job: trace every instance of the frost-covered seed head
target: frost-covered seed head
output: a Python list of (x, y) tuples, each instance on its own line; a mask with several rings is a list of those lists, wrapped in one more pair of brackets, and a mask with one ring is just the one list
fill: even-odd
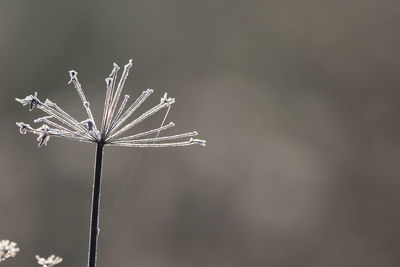
[(40, 103), (40, 102), (37, 97), (37, 93), (36, 91), (34, 95), (30, 95), (26, 97), (23, 99), (15, 98), (16, 101), (20, 103), (24, 106), (28, 105), (30, 111), (37, 107)]
[(69, 72), (70, 78), (70, 82), (69, 80), (68, 84), (72, 83), (72, 82), (77, 80), (77, 74), (79, 73), (73, 70), (70, 70)]
[(113, 69), (109, 76), (112, 76), (117, 73), (120, 68), (116, 63), (113, 63)]
[(37, 141), (39, 142), (38, 147), (41, 147), (43, 145), (47, 146), (47, 144), (49, 140), (51, 135), (50, 131), (51, 131), (50, 127), (47, 125), (45, 124), (36, 130), (38, 130), (38, 136)]
[(168, 107), (174, 103), (175, 103), (175, 98), (169, 98), (167, 97), (167, 93), (165, 93), (161, 99), (160, 102), (162, 104), (167, 104)]
[(105, 79), (105, 80), (107, 87), (110, 87), (112, 84), (113, 78), (108, 77), (108, 78)]
[(0, 240), (0, 262), (1, 262), (11, 257), (15, 257), (16, 255), (20, 250), (17, 246), (17, 243), (9, 241), (10, 240)]
[[(175, 103), (175, 99), (170, 97), (165, 93), (161, 99), (159, 104), (148, 110), (131, 121), (124, 125), (141, 105), (154, 91), (153, 89), (146, 89), (131, 105), (127, 104), (129, 96), (125, 95), (121, 100), (121, 93), (132, 66), (132, 59), (125, 66), (119, 82), (116, 81), (118, 72), (120, 67), (114, 63), (112, 71), (109, 77), (105, 79), (107, 86), (102, 125), (98, 128), (94, 119), (91, 109), (89, 101), (87, 101), (81, 85), (78, 80), (78, 72), (73, 70), (69, 71), (70, 81), (77, 91), (87, 114), (87, 118), (82, 121), (76, 119), (62, 109), (55, 103), (47, 99), (43, 104), (37, 97), (37, 93), (28, 96), (23, 99), (16, 98), (23, 106), (28, 105), (30, 110), (34, 108), (38, 108), (49, 115), (35, 120), (35, 122), (42, 122), (46, 124), (39, 128), (35, 129), (22, 122), (17, 122), (21, 135), (30, 132), (38, 135), (39, 146), (46, 145), (51, 137), (60, 137), (85, 142), (100, 143), (104, 145), (108, 145), (132, 147), (163, 147), (184, 146), (196, 144), (204, 146), (206, 141), (197, 139), (190, 139), (186, 141), (168, 142), (163, 141), (184, 138), (197, 135), (197, 132), (190, 132), (182, 134), (158, 137), (159, 133), (174, 126), (174, 124), (162, 125), (158, 128), (156, 128), (133, 135), (123, 136), (126, 132), (141, 122), (163, 109), (167, 109), (167, 114), (170, 107)], [(138, 139), (144, 136), (148, 136), (156, 133), (157, 136), (152, 138)]]

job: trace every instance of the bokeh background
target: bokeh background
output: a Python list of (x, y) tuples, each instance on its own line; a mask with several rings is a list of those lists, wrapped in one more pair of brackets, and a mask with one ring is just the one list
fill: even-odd
[[(122, 66), (134, 58), (133, 74), (129, 76), (125, 91), (133, 99), (148, 87), (156, 90), (140, 112), (156, 104), (165, 91), (177, 99), (168, 119), (178, 124), (171, 133), (198, 129), (201, 138), (207, 139), (207, 147), (143, 149), (106, 148), (105, 157), (98, 266), (189, 267), (299, 266), (316, 267), (400, 266), (400, 93), (399, 89), (400, 53), (400, 2), (394, 0), (280, 1), (187, 1), (177, 0), (117, 1), (1, 0), (0, 5), (0, 71), (1, 75), (0, 106), (1, 131), (0, 148), (0, 237), (17, 241), (22, 250), (16, 258), (2, 262), (1, 266), (35, 266), (33, 255), (47, 256), (54, 253), (64, 258), (63, 266), (82, 267), (86, 266), (91, 188), (95, 145), (51, 139), (48, 146), (39, 149), (33, 135), (21, 136), (15, 124), (16, 120), (31, 123), (43, 114), (38, 110), (29, 112), (14, 101), (14, 97), (24, 97), (37, 90), (41, 99), (50, 98), (79, 119), (86, 119), (77, 92), (68, 84), (68, 70), (75, 69), (99, 119), (105, 92), (104, 78), (110, 73), (113, 61)], [(138, 131), (158, 126), (164, 113), (137, 127)]]

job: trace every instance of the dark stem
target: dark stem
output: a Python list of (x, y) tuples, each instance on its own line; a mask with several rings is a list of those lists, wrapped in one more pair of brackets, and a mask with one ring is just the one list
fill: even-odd
[(96, 267), (97, 250), (97, 246), (99, 231), (100, 231), (99, 226), (99, 213), (100, 201), (101, 185), (102, 163), (104, 144), (98, 143), (96, 152), (95, 169), (94, 179), (93, 183), (92, 202), (91, 210), (90, 233), (90, 237), (88, 257), (88, 267)]

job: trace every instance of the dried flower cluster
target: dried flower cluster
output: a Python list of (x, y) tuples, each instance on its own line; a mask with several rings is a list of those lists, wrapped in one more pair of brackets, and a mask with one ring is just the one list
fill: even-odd
[(36, 255), (37, 263), (43, 267), (51, 267), (61, 262), (62, 262), (63, 259), (54, 255), (52, 255), (46, 259), (47, 258), (41, 258), (40, 256)]
[[(78, 79), (76, 71), (71, 70), (69, 83), (73, 84), (81, 99), (87, 114), (88, 118), (80, 122), (74, 118), (61, 108), (55, 103), (47, 99), (43, 102), (39, 100), (37, 93), (28, 96), (23, 99), (16, 98), (22, 105), (28, 106), (30, 111), (37, 108), (45, 112), (48, 116), (40, 118), (34, 121), (36, 123), (44, 123), (40, 128), (33, 128), (28, 124), (21, 122), (16, 123), (19, 128), (22, 135), (28, 132), (38, 135), (39, 146), (46, 145), (51, 137), (60, 137), (85, 142), (100, 143), (106, 145), (130, 147), (165, 147), (184, 146), (196, 144), (205, 145), (206, 141), (192, 138), (198, 134), (194, 131), (181, 134), (159, 137), (159, 133), (174, 126), (172, 122), (155, 129), (128, 136), (120, 137), (126, 132), (138, 124), (159, 111), (168, 108), (175, 102), (174, 98), (167, 97), (167, 93), (162, 97), (160, 103), (129, 122), (125, 123), (146, 99), (153, 93), (153, 89), (147, 89), (127, 108), (129, 96), (127, 95), (119, 102), (121, 94), (130, 70), (132, 66), (132, 60), (125, 66), (121, 77), (117, 84), (117, 79), (119, 68), (114, 62), (114, 67), (109, 77), (105, 79), (107, 88), (106, 93), (102, 123), (99, 129), (94, 119), (89, 103), (86, 98), (81, 85)], [(183, 141), (178, 141), (182, 138), (190, 138), (189, 140)], [(149, 138), (148, 135), (157, 134), (156, 137)], [(170, 140), (178, 140), (171, 142), (167, 142)], [(120, 102), (119, 108), (116, 108)]]
[(5, 260), (10, 257), (15, 257), (17, 253), (18, 253), (20, 249), (17, 247), (17, 243), (9, 241), (10, 240), (0, 240), (0, 262), (4, 261)]
[[(0, 262), (4, 261), (8, 258), (13, 257), (17, 256), (16, 255), (20, 250), (17, 246), (17, 242), (12, 242), (8, 240), (0, 240)], [(43, 267), (52, 267), (57, 264), (61, 262), (62, 262), (62, 258), (52, 255), (46, 259), (47, 258), (41, 258), (40, 256), (36, 255), (37, 263)]]

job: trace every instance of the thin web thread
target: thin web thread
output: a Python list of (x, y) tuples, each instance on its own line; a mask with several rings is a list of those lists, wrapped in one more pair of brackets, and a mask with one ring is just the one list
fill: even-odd
[[(105, 225), (104, 230), (108, 229), (110, 225), (116, 211), (120, 203), (120, 202), (125, 194), (127, 188), (134, 175), (138, 163), (143, 153), (143, 150), (140, 150), (140, 151), (137, 158), (136, 158), (127, 178), (126, 178), (122, 188), (119, 194), (109, 217)], [(163, 127), (166, 120), (168, 116), (171, 106), (169, 106), (165, 114), (161, 124), (160, 127)], [(160, 132), (159, 130), (156, 135), (156, 139), (159, 136)]]

